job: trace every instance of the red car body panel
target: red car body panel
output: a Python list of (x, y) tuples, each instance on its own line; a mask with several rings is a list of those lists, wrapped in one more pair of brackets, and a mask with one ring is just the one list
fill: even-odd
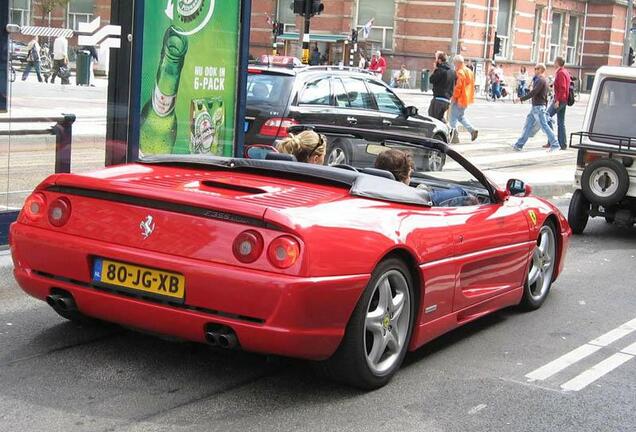
[[(55, 229), (45, 217), (35, 222), (22, 215), (11, 228), (10, 240), (17, 281), (27, 293), (42, 300), (55, 288), (70, 291), (83, 314), (148, 331), (204, 342), (204, 326), (215, 323), (231, 326), (244, 350), (319, 360), (330, 357), (338, 347), (350, 317), (377, 264), (390, 253), (405, 258), (413, 273), (419, 301), (410, 350), (460, 325), (520, 301), (539, 228), (551, 217), (557, 229), (559, 242), (557, 276), (562, 269), (571, 229), (556, 207), (540, 199), (511, 197), (501, 203), (459, 208), (429, 208), (350, 196), (348, 188), (254, 174), (169, 166), (132, 164), (85, 175), (55, 175), (38, 187), (49, 203), (61, 195), (70, 201), (72, 212), (68, 224)], [(98, 257), (184, 274), (186, 282), (186, 297), (183, 306), (156, 302), (94, 287), (92, 283), (92, 261)], [(266, 245), (280, 235), (292, 235), (300, 245), (300, 256), (294, 265), (284, 270), (273, 267), (264, 252), (253, 264), (240, 263), (232, 254), (232, 243), (239, 234), (248, 229), (259, 231)], [(157, 226), (152, 236), (144, 240), (140, 233), (140, 222), (151, 213)], [(206, 214), (189, 214), (191, 207), (206, 210)], [(84, 192), (99, 191), (98, 197)]]

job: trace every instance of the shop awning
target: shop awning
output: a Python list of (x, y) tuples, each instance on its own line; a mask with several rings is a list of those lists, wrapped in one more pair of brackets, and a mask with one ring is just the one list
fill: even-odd
[[(349, 36), (340, 34), (310, 34), (310, 42), (339, 42), (343, 41), (348, 40)], [(300, 41), (302, 36), (298, 33), (284, 33), (278, 37), (278, 40), (288, 41)]]

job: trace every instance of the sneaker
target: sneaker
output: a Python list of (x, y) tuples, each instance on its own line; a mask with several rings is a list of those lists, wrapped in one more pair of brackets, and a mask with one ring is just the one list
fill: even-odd
[(551, 147), (550, 143), (548, 143), (544, 145), (543, 144), (542, 148), (549, 149)]
[(549, 147), (546, 151), (549, 153), (556, 153), (562, 151), (560, 147)]
[(479, 131), (477, 130), (473, 130), (471, 133), (471, 141), (475, 141), (478, 137), (478, 135)]
[(523, 149), (519, 147), (514, 144), (511, 144), (512, 149), (517, 152), (521, 152), (522, 150)]

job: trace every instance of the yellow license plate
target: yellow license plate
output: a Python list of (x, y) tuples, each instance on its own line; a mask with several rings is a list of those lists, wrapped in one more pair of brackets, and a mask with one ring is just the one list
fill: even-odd
[(185, 277), (180, 274), (118, 262), (98, 258), (94, 260), (93, 271), (93, 281), (95, 282), (160, 296), (183, 300), (185, 296)]

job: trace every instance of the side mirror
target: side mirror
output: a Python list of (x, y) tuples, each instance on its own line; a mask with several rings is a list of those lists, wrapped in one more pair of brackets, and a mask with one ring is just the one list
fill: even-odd
[(406, 118), (417, 116), (419, 113), (419, 111), (417, 107), (413, 106), (407, 106), (404, 111), (404, 116), (405, 114)]
[(517, 179), (511, 179), (507, 181), (506, 193), (510, 196), (522, 196), (524, 197), (529, 195), (533, 192), (531, 186), (526, 184), (522, 181)]
[(247, 159), (256, 159), (265, 160), (269, 153), (278, 153), (275, 147), (264, 145), (253, 145), (245, 148), (244, 153), (244, 157)]

